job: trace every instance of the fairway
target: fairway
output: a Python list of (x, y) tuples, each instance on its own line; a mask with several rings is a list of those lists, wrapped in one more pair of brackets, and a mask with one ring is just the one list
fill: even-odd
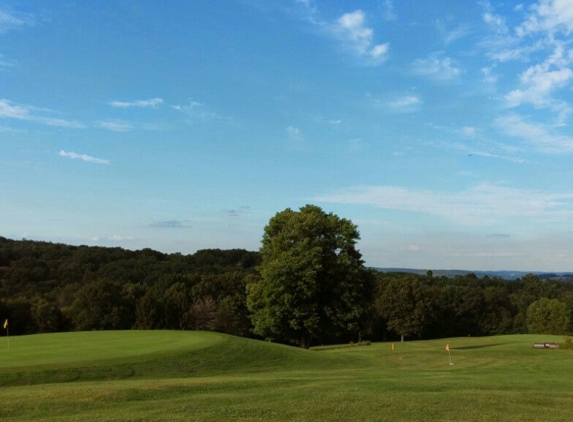
[[(573, 381), (569, 374), (573, 368), (573, 351), (532, 349), (534, 341), (563, 341), (562, 337), (529, 335), (450, 339), (396, 343), (394, 352), (389, 343), (355, 346), (326, 347), (307, 350), (213, 333), (183, 331), (102, 331), (25, 336), (10, 338), (10, 350), (4, 337), (0, 343), (0, 421), (42, 420), (47, 421), (217, 421), (394, 421), (461, 421), (567, 421), (573, 419)], [(450, 343), (452, 366), (444, 346)]]

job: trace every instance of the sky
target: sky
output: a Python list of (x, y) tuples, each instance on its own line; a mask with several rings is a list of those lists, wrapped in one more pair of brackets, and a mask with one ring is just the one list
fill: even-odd
[(0, 236), (71, 244), (97, 245), (188, 254), (206, 248), (259, 250), (265, 225), (278, 212), (314, 204), (356, 224), (360, 233), (359, 248), (367, 266), (430, 269), (573, 271), (573, 0), (506, 1), (398, 0), (199, 0), (95, 2), (84, 0), (0, 0)]

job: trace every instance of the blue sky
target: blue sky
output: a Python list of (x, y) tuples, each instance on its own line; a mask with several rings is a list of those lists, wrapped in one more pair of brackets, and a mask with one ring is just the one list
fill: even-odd
[(417, 0), (407, 1), (268, 0), (124, 1), (120, 2), (1, 0), (0, 11), (0, 236), (68, 243), (153, 249), (187, 254), (203, 248), (259, 248), (264, 226), (276, 212), (312, 203), (357, 223), (361, 234), (359, 247), (368, 266), (441, 269), (573, 271), (573, 6), (572, 0), (502, 1)]

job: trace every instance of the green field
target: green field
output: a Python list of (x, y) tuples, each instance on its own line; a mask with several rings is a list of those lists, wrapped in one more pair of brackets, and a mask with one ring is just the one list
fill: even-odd
[[(111, 332), (68, 333), (12, 337), (8, 348), (6, 337), (0, 339), (0, 421), (38, 420), (53, 421), (426, 421), (573, 421), (573, 352), (566, 350), (541, 350), (531, 348), (534, 341), (563, 341), (562, 337), (531, 335), (449, 339), (397, 343), (394, 352), (388, 342), (362, 346), (329, 347), (306, 350), (207, 332), (155, 331), (117, 331)], [(447, 342), (451, 347), (452, 366), (444, 348)]]

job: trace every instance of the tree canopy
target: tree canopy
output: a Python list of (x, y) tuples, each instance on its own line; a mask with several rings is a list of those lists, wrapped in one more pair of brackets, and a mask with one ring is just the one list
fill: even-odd
[(374, 284), (371, 277), (364, 267), (360, 252), (356, 248), (356, 243), (359, 238), (357, 227), (349, 220), (341, 218), (331, 213), (327, 214), (319, 207), (307, 204), (298, 211), (287, 209), (273, 216), (264, 230), (261, 251), (262, 263), (260, 267), (261, 280), (249, 287), (248, 304), (255, 333), (268, 338), (285, 340), (297, 343), (302, 347), (308, 347), (313, 339), (323, 339), (343, 333), (354, 332), (358, 334), (365, 328), (364, 321), (372, 303)]
[(558, 335), (566, 333), (569, 326), (569, 318), (566, 304), (556, 299), (549, 299), (544, 297), (534, 302), (528, 307), (527, 316), (527, 325), (529, 333), (538, 334), (554, 334)]

